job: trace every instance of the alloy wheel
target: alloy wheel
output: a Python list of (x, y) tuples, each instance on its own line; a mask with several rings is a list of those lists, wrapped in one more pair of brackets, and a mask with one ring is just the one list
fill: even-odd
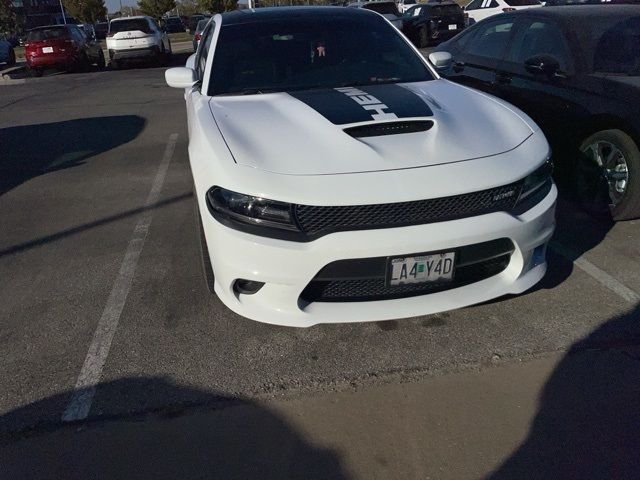
[(627, 161), (624, 154), (620, 148), (611, 142), (605, 141), (597, 141), (588, 145), (583, 149), (583, 153), (600, 166), (608, 185), (610, 201), (611, 205), (615, 207), (621, 203), (627, 190), (629, 177)]

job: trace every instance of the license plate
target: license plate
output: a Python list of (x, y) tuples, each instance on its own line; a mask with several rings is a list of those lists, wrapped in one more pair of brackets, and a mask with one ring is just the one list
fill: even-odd
[(445, 252), (436, 254), (389, 259), (388, 278), (388, 284), (391, 286), (406, 285), (404, 284), (447, 282), (453, 279), (455, 260), (455, 252)]
[(449, 30), (457, 30), (458, 26), (457, 28), (457, 25), (450, 25), (448, 26)]
[(43, 47), (42, 50), (43, 53), (53, 53), (53, 47)]

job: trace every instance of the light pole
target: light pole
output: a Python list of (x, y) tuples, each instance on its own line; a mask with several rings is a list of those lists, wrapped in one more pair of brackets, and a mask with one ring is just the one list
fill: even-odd
[(66, 24), (66, 17), (63, 5), (62, 0), (59, 0), (60, 7), (63, 20), (64, 24)]

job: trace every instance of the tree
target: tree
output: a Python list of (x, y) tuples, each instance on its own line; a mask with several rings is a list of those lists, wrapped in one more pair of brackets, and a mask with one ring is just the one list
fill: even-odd
[(159, 19), (167, 12), (174, 9), (176, 5), (174, 0), (138, 0), (138, 5), (140, 9), (143, 14), (148, 15), (154, 18)]
[(11, 7), (11, 0), (0, 0), (0, 34), (7, 33), (15, 33), (18, 29), (17, 18), (14, 12)]
[(94, 23), (106, 19), (107, 15), (107, 9), (103, 0), (63, 0), (64, 6), (71, 16), (83, 23)]
[(199, 3), (195, 0), (176, 0), (176, 6), (177, 10), (181, 16), (186, 16), (188, 17), (200, 11)]
[(198, 0), (198, 3), (202, 11), (205, 11), (213, 13), (220, 13), (235, 10), (237, 6), (237, 0)]

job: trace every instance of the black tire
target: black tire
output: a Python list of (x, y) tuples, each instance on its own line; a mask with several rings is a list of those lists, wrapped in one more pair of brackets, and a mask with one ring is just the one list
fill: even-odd
[(111, 69), (116, 70), (120, 69), (121, 67), (121, 65), (119, 61), (115, 60), (111, 60), (110, 63), (110, 65)]
[(194, 195), (194, 206), (197, 228), (198, 242), (198, 248), (200, 256), (203, 273), (206, 285), (210, 293), (215, 294), (215, 278), (210, 258), (201, 218), (200, 212), (197, 199), (197, 194), (194, 187), (193, 191)]
[(103, 51), (101, 49), (99, 55), (97, 62), (96, 61), (96, 65), (99, 70), (103, 70), (105, 68), (106, 64), (106, 62)]
[(36, 77), (42, 77), (44, 72), (43, 68), (39, 67), (34, 67), (36, 68), (31, 68), (30, 71), (31, 76)]
[(16, 59), (15, 52), (12, 47), (9, 51), (9, 58), (7, 62), (7, 66), (12, 66), (16, 64)]
[[(620, 151), (624, 157), (626, 165), (627, 176), (626, 187), (621, 197), (614, 201), (609, 194), (609, 185), (604, 174), (604, 170), (597, 165), (600, 175), (599, 192), (606, 191), (606, 198), (601, 203), (608, 203), (612, 218), (616, 221), (640, 218), (640, 149), (634, 140), (623, 131), (616, 129), (599, 131), (585, 139), (580, 146), (580, 151), (585, 152), (589, 146), (599, 142), (605, 142), (612, 145)], [(586, 154), (582, 158), (583, 162), (591, 160)]]
[(418, 47), (421, 48), (427, 48), (429, 44), (429, 34), (428, 29), (426, 25), (423, 25), (420, 30), (418, 36)]

